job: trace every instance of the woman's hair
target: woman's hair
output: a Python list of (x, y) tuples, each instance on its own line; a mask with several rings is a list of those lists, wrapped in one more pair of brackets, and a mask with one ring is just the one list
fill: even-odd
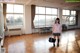
[(57, 20), (59, 25), (60, 24), (60, 20), (61, 19), (57, 18), (56, 17), (55, 24)]

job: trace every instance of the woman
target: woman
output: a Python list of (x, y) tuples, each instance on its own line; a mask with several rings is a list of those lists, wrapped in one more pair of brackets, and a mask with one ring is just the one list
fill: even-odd
[(57, 47), (59, 47), (60, 37), (62, 31), (62, 27), (60, 23), (60, 19), (58, 18), (56, 18), (54, 25), (52, 27), (52, 31), (54, 38), (55, 41), (53, 42), (54, 48), (55, 46), (56, 36), (57, 38)]

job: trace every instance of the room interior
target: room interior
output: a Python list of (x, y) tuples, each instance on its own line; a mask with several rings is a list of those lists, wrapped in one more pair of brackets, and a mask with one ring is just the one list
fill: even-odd
[[(75, 2), (71, 2), (64, 0), (3, 0), (1, 1), (0, 2), (0, 53), (80, 53), (80, 32), (79, 34), (80, 30), (80, 1), (76, 2), (75, 0)], [(55, 48), (51, 47), (54, 45), (48, 41), (49, 37), (52, 36), (52, 25), (57, 17), (59, 17), (61, 22), (60, 21), (61, 25), (62, 23), (63, 29), (61, 36), (60, 46), (58, 49), (57, 47)]]

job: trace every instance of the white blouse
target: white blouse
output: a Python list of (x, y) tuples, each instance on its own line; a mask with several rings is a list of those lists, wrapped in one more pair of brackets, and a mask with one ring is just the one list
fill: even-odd
[(54, 24), (52, 27), (52, 32), (55, 33), (61, 33), (62, 32), (62, 28), (61, 24)]

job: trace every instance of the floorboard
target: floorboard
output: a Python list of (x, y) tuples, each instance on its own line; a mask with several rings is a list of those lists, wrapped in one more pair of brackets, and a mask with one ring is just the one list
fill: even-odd
[(60, 47), (55, 46), (57, 47), (53, 47), (53, 44), (49, 42), (48, 43), (48, 38), (51, 36), (53, 35), (51, 33), (39, 34), (35, 34), (25, 35), (17, 36), (5, 37), (4, 44), (5, 49), (6, 47), (6, 53), (80, 53), (80, 30), (69, 30), (71, 31), (66, 31), (61, 34)]

